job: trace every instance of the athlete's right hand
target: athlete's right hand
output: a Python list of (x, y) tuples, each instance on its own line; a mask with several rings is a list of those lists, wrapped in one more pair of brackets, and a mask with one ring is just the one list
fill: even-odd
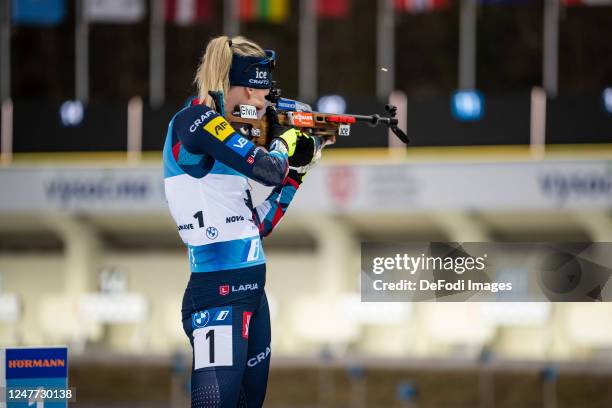
[(292, 128), (291, 127), (280, 125), (278, 117), (278, 113), (275, 106), (271, 105), (266, 108), (265, 114), (268, 124), (268, 131), (272, 138), (277, 138), (279, 137), (288, 130)]

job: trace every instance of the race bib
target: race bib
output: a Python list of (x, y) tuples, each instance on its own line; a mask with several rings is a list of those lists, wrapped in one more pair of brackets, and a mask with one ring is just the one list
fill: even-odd
[(194, 342), (194, 370), (210, 367), (219, 366), (233, 366), (232, 306), (226, 307), (216, 308), (195, 312), (192, 316), (192, 322)]

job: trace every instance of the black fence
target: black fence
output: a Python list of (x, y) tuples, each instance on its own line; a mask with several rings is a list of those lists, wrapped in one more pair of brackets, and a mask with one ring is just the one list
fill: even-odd
[[(52, 103), (34, 100), (29, 101), (17, 100), (13, 104), (14, 132), (14, 152), (126, 151), (127, 147), (127, 128), (128, 116), (127, 101), (118, 101), (114, 103), (94, 102), (82, 107), (82, 112), (76, 104), (75, 111), (62, 111), (63, 102)], [(451, 115), (450, 96), (408, 98), (407, 132), (414, 146), (522, 145), (530, 143), (530, 93), (520, 93), (512, 95), (485, 95), (484, 115), (478, 121), (460, 122)], [(547, 101), (546, 139), (549, 144), (612, 143), (612, 114), (605, 110), (601, 94), (566, 94)], [(142, 146), (145, 151), (161, 150), (169, 123), (174, 113), (182, 107), (180, 102), (167, 104), (157, 109), (151, 109), (145, 101), (143, 108), (143, 135)], [(352, 125), (350, 137), (339, 137), (335, 147), (384, 147), (388, 145), (387, 132), (383, 127), (374, 128), (364, 124)], [(348, 100), (347, 113), (365, 114), (384, 113), (384, 106), (371, 101)]]

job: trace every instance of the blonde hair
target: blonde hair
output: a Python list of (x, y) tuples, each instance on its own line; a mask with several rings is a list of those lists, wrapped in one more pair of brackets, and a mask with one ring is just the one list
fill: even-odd
[(212, 107), (213, 103), (212, 99), (207, 92), (212, 91), (222, 91), (225, 96), (229, 91), (229, 73), (232, 61), (232, 56), (234, 53), (242, 56), (248, 56), (265, 57), (265, 52), (259, 45), (241, 36), (230, 38), (226, 36), (220, 36), (211, 40), (208, 44), (197, 71), (194, 81), (197, 85), (198, 89), (198, 98), (200, 102)]

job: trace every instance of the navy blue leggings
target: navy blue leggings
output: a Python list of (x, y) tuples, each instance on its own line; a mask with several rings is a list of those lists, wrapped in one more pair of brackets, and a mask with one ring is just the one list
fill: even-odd
[(265, 264), (244, 269), (209, 273), (192, 273), (183, 298), (182, 311), (183, 328), (189, 338), (193, 352), (191, 384), (191, 408), (258, 408), (263, 405), (267, 384), (271, 351), (270, 344), (270, 320), (268, 302), (264, 291), (265, 279)]

